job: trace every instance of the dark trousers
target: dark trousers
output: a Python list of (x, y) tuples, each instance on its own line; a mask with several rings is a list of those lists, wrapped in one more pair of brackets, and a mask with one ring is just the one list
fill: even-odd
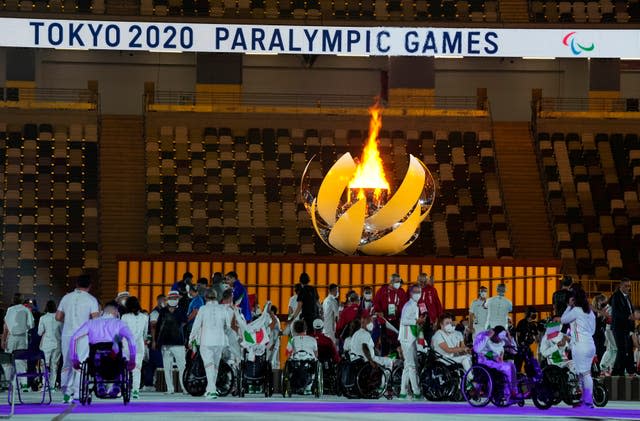
[(617, 353), (616, 358), (612, 372), (612, 375), (623, 376), (626, 370), (627, 373), (631, 374), (636, 372), (634, 365), (632, 339), (627, 330), (617, 329), (613, 331), (617, 349)]
[(153, 350), (149, 349), (149, 358), (147, 362), (143, 362), (142, 370), (142, 384), (145, 386), (154, 386), (154, 375), (157, 368), (163, 366), (162, 358), (162, 354), (159, 349)]

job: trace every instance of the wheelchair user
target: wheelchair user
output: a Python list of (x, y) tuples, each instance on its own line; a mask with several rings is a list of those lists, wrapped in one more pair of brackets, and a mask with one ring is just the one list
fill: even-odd
[(315, 319), (313, 323), (314, 332), (313, 335), (317, 342), (318, 352), (318, 357), (321, 362), (332, 362), (337, 364), (341, 359), (336, 346), (332, 339), (323, 333), (324, 323), (322, 319)]
[[(78, 360), (77, 345), (77, 341), (84, 336), (88, 336), (89, 347), (97, 344), (112, 343), (112, 351), (118, 355), (122, 355), (120, 347), (122, 343), (122, 339), (126, 339), (129, 350), (129, 359), (126, 363), (126, 369), (131, 371), (135, 368), (136, 362), (136, 353), (135, 338), (125, 322), (121, 321), (118, 317), (118, 308), (116, 302), (108, 302), (104, 308), (101, 317), (88, 320), (78, 328), (71, 338), (69, 352), (73, 365), (75, 369), (80, 369), (81, 362)], [(98, 388), (104, 388), (103, 379), (115, 379), (121, 371), (109, 373), (100, 371), (100, 367), (96, 366), (95, 380)], [(112, 397), (117, 396), (120, 392), (120, 386), (115, 382), (108, 394)]]
[(295, 380), (296, 386), (305, 387), (304, 394), (311, 394), (312, 382), (307, 380), (315, 374), (315, 365), (310, 363), (314, 363), (318, 361), (318, 345), (315, 338), (306, 334), (307, 329), (305, 320), (296, 320), (293, 324), (293, 336), (290, 338), (286, 348), (286, 352), (288, 357), (288, 363), (293, 361), (292, 368), (292, 380)]
[(360, 358), (368, 362), (373, 366), (380, 365), (389, 370), (392, 370), (394, 360), (388, 357), (375, 356), (375, 346), (371, 334), (374, 327), (372, 316), (368, 313), (363, 313), (360, 320), (360, 329), (353, 333), (348, 345), (345, 342), (345, 350), (347, 354), (352, 356), (352, 360), (355, 358)]
[(498, 371), (504, 375), (506, 380), (505, 385), (505, 396), (517, 397), (517, 381), (515, 364), (513, 360), (504, 360), (505, 347), (515, 347), (513, 341), (504, 327), (499, 325), (492, 329), (479, 333), (476, 338), (473, 348), (478, 358), (478, 363)]
[(570, 336), (563, 334), (560, 330), (554, 331), (545, 334), (542, 338), (540, 344), (540, 355), (545, 358), (548, 364), (557, 366), (561, 368), (567, 368), (573, 371), (573, 363), (571, 359), (569, 359), (567, 351), (570, 349)]
[[(462, 333), (456, 330), (453, 321), (453, 316), (448, 313), (443, 313), (439, 318), (439, 323), (440, 329), (432, 336), (432, 348), (437, 354), (462, 365), (465, 371), (469, 370), (472, 365), (471, 351), (465, 345)], [(448, 364), (447, 360), (443, 360), (444, 364)]]

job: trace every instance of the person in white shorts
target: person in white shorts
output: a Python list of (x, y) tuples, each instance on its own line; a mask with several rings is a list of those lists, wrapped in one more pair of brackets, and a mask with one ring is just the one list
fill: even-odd
[(52, 299), (46, 303), (45, 310), (45, 314), (40, 317), (38, 328), (38, 334), (41, 338), (39, 349), (44, 353), (46, 364), (49, 370), (49, 381), (51, 388), (55, 391), (57, 376), (58, 365), (61, 354), (61, 336), (62, 324), (55, 319), (56, 308), (56, 304)]
[[(32, 313), (24, 304), (20, 294), (15, 294), (13, 301), (13, 305), (7, 309), (4, 320), (4, 325), (2, 337), (2, 347), (7, 352), (12, 352), (16, 350), (26, 350), (28, 347), (28, 333), (34, 326), (34, 319)], [(27, 370), (27, 364), (25, 360), (16, 360), (16, 368), (19, 373), (25, 373)], [(25, 392), (29, 390), (27, 384), (20, 385)], [(11, 369), (6, 367), (5, 372)]]
[[(80, 379), (79, 370), (74, 369), (69, 354), (71, 338), (78, 328), (92, 318), (99, 317), (99, 308), (97, 300), (89, 292), (91, 285), (91, 278), (86, 274), (78, 277), (76, 281), (76, 289), (63, 297), (59, 304), (56, 314), (56, 320), (63, 323), (61, 338), (61, 349), (63, 361), (63, 365), (61, 375), (61, 386), (63, 393), (63, 399), (64, 403), (71, 403), (76, 392), (79, 392), (79, 381)], [(77, 344), (79, 357), (83, 360), (88, 357), (89, 349), (87, 338), (82, 338), (80, 343)]]

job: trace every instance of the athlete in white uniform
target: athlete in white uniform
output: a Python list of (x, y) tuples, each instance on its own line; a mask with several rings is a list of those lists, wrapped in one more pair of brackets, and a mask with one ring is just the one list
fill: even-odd
[(412, 286), (409, 291), (411, 299), (405, 303), (402, 309), (398, 337), (404, 358), (404, 364), (401, 381), (401, 387), (400, 398), (403, 399), (407, 397), (407, 386), (410, 385), (414, 399), (420, 399), (421, 395), (417, 375), (417, 341), (419, 332), (424, 321), (424, 317), (420, 318), (418, 305), (421, 295), (421, 288), (418, 286)]
[(464, 339), (462, 334), (455, 329), (451, 315), (444, 313), (440, 318), (440, 329), (434, 335), (432, 339), (432, 347), (435, 352), (462, 365), (465, 370), (471, 369), (472, 361), (470, 354), (470, 350), (464, 345)]
[(317, 359), (318, 355), (318, 348), (316, 339), (314, 337), (306, 335), (306, 323), (302, 320), (296, 320), (293, 324), (293, 335), (295, 336), (290, 337), (286, 350), (288, 357), (293, 360), (310, 360)]
[(497, 288), (498, 295), (490, 298), (486, 301), (487, 313), (487, 319), (485, 325), (485, 330), (494, 328), (498, 326), (503, 326), (506, 330), (509, 326), (509, 314), (512, 310), (512, 305), (511, 301), (505, 298), (506, 286), (503, 284), (499, 284)]
[[(16, 350), (23, 350), (28, 348), (28, 331), (34, 327), (34, 320), (31, 311), (24, 305), (20, 294), (15, 294), (13, 302), (14, 305), (8, 308), (5, 315), (3, 332), (2, 337), (2, 347), (8, 352), (12, 352)], [(16, 368), (19, 373), (25, 373), (27, 370), (27, 365), (25, 360), (16, 360)], [(28, 391), (28, 387), (26, 383), (21, 385), (24, 391)], [(5, 372), (11, 369), (6, 367)]]
[(54, 301), (51, 300), (46, 303), (45, 314), (40, 317), (38, 328), (38, 334), (41, 338), (39, 349), (44, 353), (46, 364), (49, 370), (49, 383), (54, 390), (56, 385), (58, 365), (61, 353), (61, 336), (62, 324), (55, 319), (56, 305)]
[(339, 287), (335, 284), (331, 284), (329, 287), (329, 293), (323, 302), (323, 308), (324, 322), (323, 333), (335, 343), (337, 343), (336, 334), (336, 325), (339, 314)]
[(367, 361), (376, 363), (390, 370), (393, 368), (393, 359), (386, 357), (375, 356), (375, 346), (370, 332), (374, 329), (374, 324), (371, 317), (368, 313), (364, 313), (360, 320), (360, 329), (355, 332), (351, 337), (349, 343), (345, 342), (344, 350), (350, 354), (352, 360), (355, 358), (361, 358)]
[(135, 344), (137, 352), (136, 354), (135, 367), (132, 372), (132, 399), (139, 399), (139, 393), (141, 381), (141, 368), (144, 357), (145, 341), (148, 334), (149, 316), (141, 312), (139, 301), (137, 297), (129, 296), (125, 303), (127, 313), (122, 315), (121, 319), (129, 328), (135, 340)]
[(585, 407), (593, 407), (592, 397), (593, 389), (593, 381), (591, 375), (591, 367), (596, 351), (595, 344), (593, 337), (596, 322), (595, 315), (591, 309), (585, 293), (579, 284), (572, 286), (574, 296), (569, 299), (569, 305), (565, 311), (561, 318), (561, 323), (570, 325), (572, 357), (575, 371), (580, 377), (582, 388), (582, 402)]
[[(79, 391), (79, 370), (74, 369), (69, 353), (71, 339), (76, 330), (88, 320), (99, 316), (99, 308), (97, 300), (88, 292), (91, 286), (91, 278), (87, 275), (80, 275), (76, 282), (76, 289), (63, 297), (58, 307), (55, 319), (63, 323), (61, 338), (61, 348), (63, 360), (63, 365), (61, 375), (61, 385), (64, 395), (64, 403), (70, 403), (73, 399), (75, 392)], [(89, 349), (87, 337), (83, 337), (77, 345), (79, 357), (82, 362), (88, 357)]]
[(218, 376), (218, 371), (223, 351), (228, 345), (228, 341), (226, 332), (231, 328), (232, 315), (224, 304), (220, 304), (217, 300), (217, 296), (215, 290), (208, 290), (205, 294), (206, 304), (199, 309), (195, 318), (189, 341), (190, 347), (194, 340), (199, 344), (200, 354), (204, 364), (207, 380), (206, 397), (210, 399), (217, 399), (216, 381)]

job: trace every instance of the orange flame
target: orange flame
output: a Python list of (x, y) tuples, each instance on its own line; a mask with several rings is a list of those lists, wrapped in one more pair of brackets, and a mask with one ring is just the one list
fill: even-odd
[(365, 197), (364, 189), (374, 189), (374, 198), (379, 200), (382, 190), (390, 190), (389, 182), (386, 179), (382, 162), (378, 148), (377, 140), (379, 132), (382, 126), (382, 110), (378, 101), (368, 110), (371, 117), (369, 127), (369, 132), (367, 142), (363, 151), (360, 162), (357, 166), (355, 174), (349, 185), (349, 189), (359, 189), (357, 196), (359, 200)]

